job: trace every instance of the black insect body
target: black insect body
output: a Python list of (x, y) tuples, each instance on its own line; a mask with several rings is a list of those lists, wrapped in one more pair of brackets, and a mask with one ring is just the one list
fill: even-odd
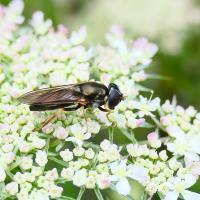
[(104, 85), (96, 82), (84, 82), (86, 83), (66, 85), (49, 88), (41, 89), (35, 91), (29, 92), (19, 97), (20, 102), (30, 105), (30, 111), (41, 111), (59, 109), (61, 108), (66, 111), (70, 111), (75, 110), (81, 107), (88, 108), (88, 107), (97, 108), (97, 107), (101, 110), (106, 112), (110, 110), (107, 109), (102, 107), (102, 106), (107, 104), (109, 109), (114, 109), (120, 102), (123, 98), (123, 94), (120, 91), (117, 85), (111, 83), (108, 88)]

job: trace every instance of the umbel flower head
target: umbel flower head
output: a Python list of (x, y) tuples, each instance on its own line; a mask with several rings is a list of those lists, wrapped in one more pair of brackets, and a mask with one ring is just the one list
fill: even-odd
[[(23, 7), (23, 0), (14, 0), (6, 7), (0, 6), (0, 131), (0, 199), (36, 200), (65, 199), (72, 199), (65, 186), (66, 182), (81, 189), (76, 198), (81, 199), (85, 189), (94, 190), (98, 199), (104, 199), (100, 191), (109, 188), (122, 195), (132, 198), (131, 194), (136, 190), (129, 180), (136, 180), (144, 189), (144, 194), (140, 195), (148, 198), (157, 193), (163, 199), (175, 199), (180, 198), (199, 200), (200, 195), (188, 190), (198, 179), (200, 172), (199, 148), (200, 144), (200, 114), (191, 106), (186, 109), (176, 104), (175, 100), (161, 104), (160, 99), (151, 97), (152, 91), (140, 84), (150, 77), (146, 70), (152, 62), (152, 58), (158, 49), (156, 45), (150, 42), (145, 38), (141, 38), (127, 42), (123, 30), (114, 25), (106, 36), (107, 44), (88, 47), (83, 44), (87, 34), (86, 27), (81, 27), (77, 32), (71, 32), (61, 24), (55, 30), (50, 19), (46, 20), (42, 12), (36, 12), (28, 24), (24, 25), (22, 13)], [(115, 82), (126, 97), (112, 112), (106, 113), (96, 109), (90, 109), (86, 110), (87, 120), (86, 122), (82, 108), (74, 112), (60, 112), (54, 120), (42, 128), (41, 123), (55, 111), (37, 112), (31, 112), (27, 105), (19, 104), (17, 98), (26, 92), (40, 88), (66, 84), (86, 82), (90, 80), (99, 81), (107, 86), (111, 82)], [(135, 134), (140, 127), (147, 131), (143, 141), (135, 139)], [(122, 144), (117, 141), (118, 145), (112, 141), (120, 134), (126, 137), (126, 144)], [(102, 141), (96, 140), (97, 136), (105, 137)], [(144, 92), (148, 93), (146, 98)]]

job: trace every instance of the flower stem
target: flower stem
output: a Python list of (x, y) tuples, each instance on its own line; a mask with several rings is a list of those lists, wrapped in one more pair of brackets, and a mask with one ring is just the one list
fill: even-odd
[(109, 138), (110, 142), (114, 143), (113, 142), (114, 131), (113, 127), (110, 127), (109, 130)]
[(161, 125), (161, 124), (155, 117), (151, 116), (151, 118), (154, 122), (162, 131), (166, 132), (165, 128)]
[(6, 174), (10, 177), (11, 181), (13, 178), (13, 174), (8, 170), (6, 170)]
[(75, 200), (75, 199), (70, 197), (64, 196), (62, 196), (58, 199), (61, 200)]
[(81, 200), (82, 197), (85, 191), (85, 187), (82, 187), (79, 192), (78, 197), (77, 196), (76, 200)]
[(125, 130), (121, 130), (122, 134), (131, 141), (132, 141), (132, 136)]
[(68, 163), (65, 162), (54, 157), (50, 157), (52, 156), (48, 157), (49, 159), (65, 167), (68, 167)]
[(99, 200), (104, 200), (104, 199), (99, 189), (100, 188), (95, 188), (94, 191), (98, 199)]

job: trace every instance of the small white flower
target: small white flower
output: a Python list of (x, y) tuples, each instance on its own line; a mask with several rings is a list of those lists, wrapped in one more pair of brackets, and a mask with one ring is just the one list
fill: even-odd
[(99, 162), (106, 162), (108, 160), (108, 156), (107, 152), (99, 151), (97, 158)]
[(177, 161), (178, 160), (174, 157), (172, 157), (168, 162), (170, 168), (175, 171), (179, 168), (181, 167), (181, 163)]
[[(126, 147), (129, 154), (130, 155), (133, 157), (138, 157), (142, 155), (144, 151), (143, 152), (143, 148), (139, 148), (141, 147), (137, 144), (132, 145), (134, 144), (128, 144)], [(147, 149), (148, 152), (146, 152), (148, 155), (149, 152)]]
[(148, 143), (149, 143), (151, 147), (155, 148), (159, 148), (161, 145), (161, 141), (159, 140), (158, 133), (157, 132), (153, 132), (149, 134), (148, 133), (147, 140), (148, 138)]
[(95, 155), (95, 153), (90, 147), (89, 149), (85, 151), (85, 157), (88, 159), (93, 159)]
[(48, 192), (46, 190), (42, 189), (38, 190), (33, 190), (30, 195), (29, 198), (32, 200), (49, 200), (50, 199), (49, 196)]
[(35, 176), (39, 176), (43, 173), (43, 169), (40, 167), (32, 166), (31, 173)]
[(7, 184), (5, 188), (7, 192), (11, 195), (16, 195), (14, 194), (18, 193), (18, 183), (16, 182), (11, 182)]
[(160, 99), (158, 97), (152, 100), (148, 100), (147, 98), (140, 96), (140, 101), (135, 101), (134, 104), (134, 108), (139, 110), (138, 114), (140, 118), (141, 117), (142, 117), (146, 115), (153, 115), (152, 112), (155, 112), (158, 108), (160, 105)]
[(95, 177), (92, 176), (88, 176), (86, 182), (85, 186), (86, 184), (86, 188), (90, 189), (94, 189), (96, 184), (96, 180)]
[(15, 156), (16, 156), (14, 152), (9, 152), (4, 154), (5, 156), (4, 160), (5, 158), (4, 162), (5, 160), (5, 164), (10, 164), (15, 160)]
[(107, 115), (108, 114), (99, 110), (96, 110), (95, 113), (96, 116), (99, 121), (107, 126), (110, 126), (112, 123), (108, 120)]
[(157, 152), (153, 149), (152, 148), (149, 152), (149, 157), (152, 159), (156, 160), (158, 157), (158, 156)]
[(55, 181), (58, 177), (58, 173), (56, 168), (51, 169), (53, 170), (47, 171), (47, 172), (45, 176), (48, 180), (53, 181)]
[(69, 151), (71, 150), (66, 149), (65, 150), (60, 152), (60, 156), (61, 156), (63, 160), (67, 162), (73, 160), (73, 152)]
[(109, 148), (111, 144), (110, 141), (105, 139), (106, 140), (103, 140), (100, 144), (100, 146), (103, 151), (107, 151)]
[(5, 171), (1, 166), (0, 169), (0, 182), (4, 181), (6, 179), (6, 175)]
[(93, 120), (89, 120), (87, 123), (88, 128), (88, 132), (95, 134), (99, 133), (100, 129), (100, 124)]
[(174, 190), (169, 191), (166, 195), (164, 199), (165, 200), (177, 200), (180, 194), (182, 195), (185, 200), (200, 200), (200, 194), (187, 190), (187, 188), (191, 187), (196, 181), (196, 180), (192, 175), (191, 177), (190, 175), (186, 177), (185, 180), (180, 179), (179, 177), (175, 178), (174, 179), (170, 184), (173, 189)]
[(28, 153), (32, 148), (32, 147), (31, 143), (24, 141), (23, 141), (19, 144), (19, 148), (20, 152), (24, 153)]
[(63, 188), (55, 185), (51, 185), (49, 189), (48, 188), (49, 194), (51, 197), (51, 198), (55, 199), (54, 198), (56, 199), (60, 197), (61, 197), (63, 190)]
[(190, 117), (194, 117), (197, 112), (197, 110), (195, 110), (193, 106), (189, 106), (186, 110), (186, 114)]
[(0, 133), (3, 134), (9, 133), (11, 127), (9, 126), (11, 125), (5, 124), (0, 124)]
[(34, 29), (37, 34), (41, 34), (41, 35), (46, 33), (50, 28), (52, 24), (52, 21), (48, 19), (49, 20), (44, 21), (44, 14), (42, 12), (38, 11), (39, 12), (35, 12), (32, 18), (31, 22), (30, 22)]
[(166, 130), (167, 132), (170, 136), (180, 140), (184, 140), (184, 133), (181, 129), (181, 128), (176, 125), (171, 125), (167, 127)]
[(66, 129), (62, 127), (59, 127), (59, 128), (55, 130), (54, 135), (56, 137), (59, 139), (66, 139), (68, 135), (68, 133)]
[(54, 128), (52, 123), (50, 123), (48, 124), (42, 128), (42, 131), (47, 134), (49, 134), (53, 132)]
[(64, 74), (62, 70), (57, 70), (55, 71), (51, 73), (50, 72), (49, 82), (52, 86), (63, 85), (67, 84), (66, 83), (66, 74)]
[(164, 104), (162, 106), (163, 111), (167, 113), (171, 113), (173, 110), (173, 106), (171, 105), (169, 100), (166, 100)]
[(111, 183), (110, 178), (107, 174), (101, 173), (103, 174), (98, 174), (96, 178), (96, 180), (97, 184), (100, 189), (104, 189), (109, 187)]
[(122, 177), (126, 177), (127, 173), (127, 168), (126, 161), (117, 162), (117, 161), (112, 163), (111, 162), (110, 167), (112, 174), (116, 176), (121, 178)]
[(81, 157), (84, 153), (85, 152), (84, 148), (83, 148), (79, 146), (77, 146), (77, 147), (73, 149), (73, 152), (75, 156)]
[(125, 128), (126, 126), (126, 119), (124, 115), (120, 114), (117, 112), (112, 112), (114, 113), (110, 113), (108, 117), (110, 121), (114, 122), (115, 124), (116, 122), (117, 127), (121, 128)]
[(39, 150), (39, 151), (36, 152), (36, 156), (35, 161), (39, 166), (44, 167), (47, 163), (48, 161), (46, 152), (44, 151)]
[(26, 182), (26, 176), (20, 172), (18, 172), (14, 175), (13, 180), (19, 184), (21, 184), (25, 182)]
[(32, 168), (33, 161), (31, 157), (25, 156), (23, 157), (21, 157), (20, 160), (20, 166), (23, 170), (27, 170), (31, 168)]
[(100, 173), (108, 173), (109, 169), (107, 163), (101, 163), (103, 164), (98, 164), (96, 167), (97, 172)]
[(82, 146), (84, 140), (88, 140), (91, 136), (91, 133), (87, 133), (85, 132), (85, 128), (83, 128), (80, 124), (76, 123), (78, 124), (74, 124), (70, 126), (70, 130), (73, 135), (72, 137), (68, 137), (68, 138), (64, 140), (69, 141), (70, 141), (74, 142), (80, 146)]
[(86, 26), (85, 28), (84, 26), (80, 28), (78, 32), (72, 32), (70, 40), (73, 45), (77, 45), (80, 44), (85, 40), (87, 33)]
[(70, 181), (71, 180), (72, 180), (74, 174), (74, 170), (71, 168), (64, 168), (61, 172), (61, 177)]
[(159, 156), (161, 160), (166, 161), (168, 158), (166, 150), (161, 150), (163, 151), (159, 152)]
[(14, 145), (9, 143), (4, 144), (1, 148), (3, 150), (1, 151), (8, 152), (12, 152), (12, 151), (14, 147)]
[(87, 173), (86, 169), (81, 169), (77, 171), (76, 171), (73, 177), (73, 184), (79, 187), (85, 185), (87, 181)]
[(183, 155), (188, 158), (195, 161), (199, 161), (200, 157), (199, 159), (200, 149), (199, 150), (200, 141), (200, 136), (195, 134), (189, 135), (191, 134), (186, 134), (177, 126), (171, 126), (166, 128), (168, 132), (171, 136), (176, 138), (173, 142), (169, 142), (166, 144), (168, 150), (174, 153), (174, 155)]
[(32, 140), (32, 146), (38, 149), (42, 149), (46, 144), (46, 141), (43, 139), (37, 137), (33, 137), (35, 138)]

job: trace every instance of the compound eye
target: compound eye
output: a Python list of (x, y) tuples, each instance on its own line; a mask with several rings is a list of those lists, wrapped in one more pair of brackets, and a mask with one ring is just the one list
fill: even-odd
[(117, 106), (119, 104), (122, 99), (122, 98), (121, 94), (117, 91), (118, 90), (112, 89), (109, 94), (108, 101), (108, 105), (109, 109), (114, 109), (116, 105)]

